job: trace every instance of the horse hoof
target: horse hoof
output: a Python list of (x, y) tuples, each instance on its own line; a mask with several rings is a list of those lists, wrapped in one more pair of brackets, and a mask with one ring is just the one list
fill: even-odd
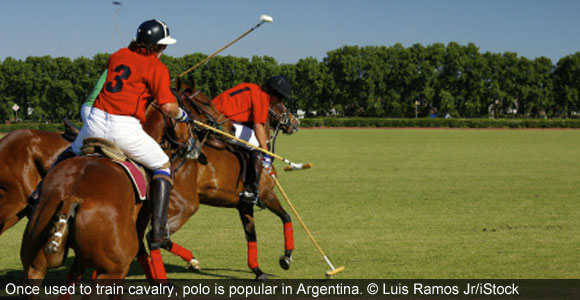
[(200, 263), (197, 259), (193, 258), (187, 263), (187, 267), (190, 271), (195, 272), (195, 273), (200, 272), (201, 268)]
[(266, 274), (264, 272), (263, 274), (257, 275), (256, 279), (254, 280), (259, 281), (264, 281), (268, 280), (268, 278)]
[(252, 269), (252, 270), (256, 276), (255, 280), (258, 281), (264, 281), (268, 279), (266, 274), (264, 273), (257, 267), (257, 268)]
[(293, 257), (284, 255), (280, 257), (279, 263), (282, 269), (287, 270), (289, 270), (291, 262), (292, 262), (292, 258)]

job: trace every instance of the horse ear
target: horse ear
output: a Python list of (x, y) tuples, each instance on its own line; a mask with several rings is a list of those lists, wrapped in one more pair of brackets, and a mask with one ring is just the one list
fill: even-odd
[(194, 76), (189, 76), (189, 87), (193, 90), (191, 91), (195, 91), (196, 90), (196, 86), (195, 81), (193, 77)]
[(176, 89), (179, 93), (182, 89), (182, 82), (180, 77), (177, 77), (176, 80)]

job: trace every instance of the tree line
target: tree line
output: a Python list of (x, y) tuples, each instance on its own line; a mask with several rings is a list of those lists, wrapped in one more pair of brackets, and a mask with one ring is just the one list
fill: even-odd
[[(255, 56), (250, 59), (230, 56), (217, 56), (187, 75), (194, 78), (198, 89), (211, 98), (239, 82), (262, 82), (272, 75), (283, 74), (292, 82), (294, 96), (285, 104), (293, 111), (302, 110), (309, 116), (383, 117), (400, 118), (424, 117), (432, 115), (468, 118), (495, 117), (534, 117), (564, 118), (577, 117), (580, 112), (580, 52), (561, 58), (556, 64), (544, 56), (532, 60), (512, 52), (499, 53), (481, 52), (475, 44), (462, 45), (452, 42), (446, 45), (437, 43), (426, 46), (419, 44), (408, 47), (397, 44), (390, 46), (346, 46), (328, 52), (322, 62), (312, 57), (301, 59), (296, 64), (281, 64), (269, 56)], [(7, 120), (16, 118), (37, 121), (55, 121), (67, 117), (76, 120), (81, 105), (101, 73), (106, 67), (109, 54), (101, 53), (89, 58), (82, 57), (72, 60), (65, 57), (30, 57), (20, 60), (9, 57), (0, 62), (0, 119)], [(168, 67), (173, 78), (205, 58), (205, 54), (195, 53), (181, 57), (162, 55), (161, 59)], [(16, 113), (15, 105), (20, 108)]]

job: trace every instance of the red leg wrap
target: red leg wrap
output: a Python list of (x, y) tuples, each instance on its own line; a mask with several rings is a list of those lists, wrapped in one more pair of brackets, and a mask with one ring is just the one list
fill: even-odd
[(257, 242), (253, 241), (254, 242), (248, 242), (247, 245), (247, 249), (248, 255), (247, 253), (248, 261), (248, 266), (251, 270), (252, 269), (259, 267), (258, 262)]
[[(65, 293), (60, 295), (57, 299), (58, 300), (69, 300), (71, 297), (73, 295), (67, 292)], [(79, 281), (75, 278), (72, 278), (68, 276), (67, 275), (68, 286), (76, 285), (75, 284)]]
[(157, 250), (152, 250), (150, 251), (151, 263), (153, 271), (153, 275), (157, 282), (164, 284), (167, 283), (167, 277), (163, 261), (161, 254), (160, 249), (155, 249)]
[(286, 222), (288, 223), (284, 223), (284, 228), (285, 246), (285, 250), (289, 251), (294, 249), (294, 245), (293, 232), (292, 222)]
[(70, 299), (72, 295), (67, 292), (68, 293), (62, 294), (56, 299), (59, 300), (68, 300)]
[(79, 281), (80, 280), (75, 277), (71, 277), (70, 275), (67, 275), (67, 283), (69, 286), (75, 284), (79, 282)]
[(97, 270), (94, 270), (91, 277), (94, 281), (97, 277), (98, 275), (98, 274)]
[(137, 259), (140, 264), (147, 279), (150, 283), (154, 278), (153, 277), (153, 269), (150, 259), (149, 261), (149, 256), (145, 253), (146, 254), (139, 255)]
[(194, 258), (193, 254), (188, 250), (179, 245), (174, 242), (172, 243), (172, 247), (170, 250), (171, 253), (180, 257), (187, 262), (188, 262)]

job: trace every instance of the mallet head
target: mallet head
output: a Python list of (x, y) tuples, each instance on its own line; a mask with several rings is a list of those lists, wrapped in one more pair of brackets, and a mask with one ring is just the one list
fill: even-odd
[(265, 15), (261, 15), (260, 18), (261, 21), (264, 22), (273, 22), (273, 18), (271, 16)]
[(343, 266), (342, 266), (335, 269), (327, 271), (325, 274), (327, 278), (330, 278), (335, 275), (343, 271), (344, 271), (345, 267)]

